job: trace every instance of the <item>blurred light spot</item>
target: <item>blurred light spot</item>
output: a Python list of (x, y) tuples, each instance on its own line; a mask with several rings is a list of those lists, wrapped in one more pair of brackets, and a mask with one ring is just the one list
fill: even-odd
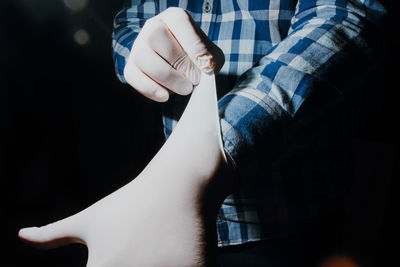
[(322, 262), (321, 267), (360, 267), (354, 260), (346, 256), (342, 255), (335, 255), (337, 256), (333, 256), (326, 259)]
[(71, 10), (71, 11), (75, 12), (79, 12), (86, 8), (87, 4), (88, 4), (89, 0), (64, 0), (64, 2), (65, 6)]
[(83, 46), (87, 45), (89, 43), (90, 39), (90, 34), (84, 29), (80, 29), (75, 32), (73, 37), (75, 42), (80, 45)]

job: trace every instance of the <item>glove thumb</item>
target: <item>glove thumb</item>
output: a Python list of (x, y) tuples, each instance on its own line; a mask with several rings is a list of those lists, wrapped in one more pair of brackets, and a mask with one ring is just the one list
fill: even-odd
[(19, 238), (23, 241), (33, 246), (44, 249), (56, 248), (57, 247), (73, 243), (79, 243), (86, 244), (83, 240), (79, 235), (77, 229), (78, 229), (76, 220), (75, 216), (71, 216), (59, 221), (40, 227), (30, 227), (21, 229), (18, 234)]

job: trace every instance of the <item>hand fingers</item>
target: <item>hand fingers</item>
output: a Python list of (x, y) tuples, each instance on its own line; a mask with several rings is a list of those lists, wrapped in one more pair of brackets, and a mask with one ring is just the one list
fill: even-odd
[(190, 16), (189, 17), (189, 18), (194, 28), (198, 34), (200, 38), (204, 43), (204, 44), (213, 57), (213, 60), (215, 64), (213, 70), (216, 75), (220, 70), (224, 64), (225, 60), (225, 57), (223, 51), (208, 38), (208, 37), (200, 28)]
[(164, 60), (156, 53), (148, 47), (143, 47), (140, 53), (131, 55), (134, 57), (133, 60), (138, 68), (144, 73), (151, 78), (156, 82), (161, 85), (181, 95), (185, 95), (190, 94), (193, 88), (193, 84), (183, 76), (184, 75), (176, 70)]
[(145, 36), (148, 44), (154, 51), (166, 61), (175, 69), (179, 72), (183, 74), (185, 78), (192, 82), (192, 84), (197, 85), (200, 79), (201, 71), (188, 56), (186, 53), (165, 24), (160, 20), (149, 20), (147, 26), (151, 28), (149, 36)]
[(207, 47), (199, 35), (198, 31), (200, 30), (193, 21), (190, 16), (187, 12), (180, 8), (168, 8), (167, 10), (159, 14), (158, 16), (168, 27), (184, 50), (196, 65), (202, 70), (206, 72), (209, 72), (213, 70), (215, 66), (215, 60), (212, 54)]
[(132, 62), (128, 62), (124, 70), (124, 75), (127, 82), (140, 93), (146, 97), (155, 101), (164, 102), (168, 100), (169, 96), (167, 89), (158, 84), (153, 80), (146, 75), (137, 67), (133, 61)]
[(36, 247), (45, 249), (54, 248), (72, 243), (80, 243), (85, 244), (84, 240), (79, 236), (79, 228), (76, 219), (76, 215), (64, 219), (41, 227), (34, 227), (24, 228), (20, 230), (18, 234), (19, 238), (28, 243)]
[(125, 78), (129, 84), (146, 97), (159, 102), (164, 102), (168, 100), (168, 89), (173, 92), (183, 95), (189, 94), (193, 89), (193, 85), (198, 84), (201, 74), (201, 70), (208, 72), (213, 71), (216, 73), (220, 70), (224, 62), (224, 56), (222, 50), (217, 47), (202, 31), (193, 20), (187, 12), (179, 8), (170, 8), (155, 17), (146, 21), (144, 27), (134, 43), (130, 56), (124, 70)]

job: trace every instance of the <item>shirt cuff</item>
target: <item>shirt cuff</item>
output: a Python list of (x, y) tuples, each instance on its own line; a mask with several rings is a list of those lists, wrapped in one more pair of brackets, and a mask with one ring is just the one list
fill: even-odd
[(257, 162), (254, 153), (249, 152), (250, 147), (245, 140), (235, 128), (231, 125), (224, 119), (220, 119), (221, 128), (221, 132), (225, 154), (233, 170), (235, 182), (237, 185), (257, 175), (257, 169), (258, 171)]

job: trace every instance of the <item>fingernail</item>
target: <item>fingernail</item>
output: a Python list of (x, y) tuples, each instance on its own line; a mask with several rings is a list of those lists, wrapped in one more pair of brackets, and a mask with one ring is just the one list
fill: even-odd
[(159, 90), (156, 92), (156, 96), (159, 100), (163, 101), (167, 100), (169, 95), (168, 92), (167, 92), (163, 90)]
[(215, 62), (213, 56), (209, 53), (207, 53), (203, 55), (198, 57), (198, 64), (201, 69), (206, 72), (212, 72), (215, 66)]

